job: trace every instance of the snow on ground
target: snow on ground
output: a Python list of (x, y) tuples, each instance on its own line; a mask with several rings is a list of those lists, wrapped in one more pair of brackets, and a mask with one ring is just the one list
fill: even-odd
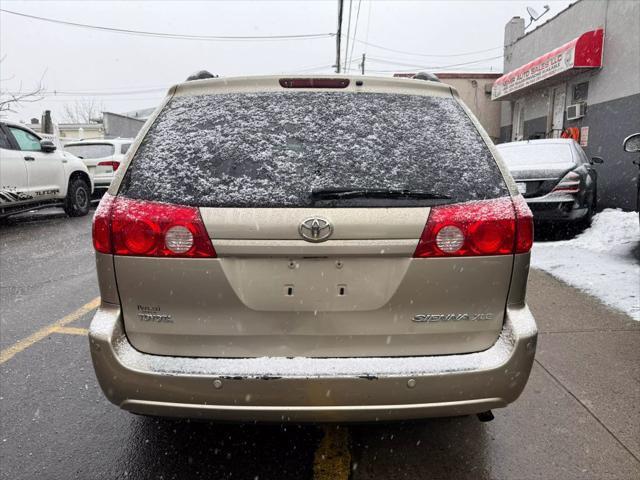
[(534, 243), (532, 254), (532, 267), (546, 271), (561, 280), (598, 298), (604, 303), (628, 314), (635, 320), (640, 321), (640, 262), (638, 258), (640, 247), (640, 230), (637, 212), (626, 212), (616, 209), (606, 209), (594, 217), (592, 226), (571, 240)]

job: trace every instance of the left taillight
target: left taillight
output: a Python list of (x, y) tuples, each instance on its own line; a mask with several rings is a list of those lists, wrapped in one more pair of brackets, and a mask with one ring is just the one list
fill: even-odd
[(122, 197), (113, 197), (107, 194), (103, 198), (94, 216), (93, 231), (94, 248), (99, 252), (130, 256), (202, 258), (212, 258), (216, 255), (197, 207), (192, 207), (129, 199)]

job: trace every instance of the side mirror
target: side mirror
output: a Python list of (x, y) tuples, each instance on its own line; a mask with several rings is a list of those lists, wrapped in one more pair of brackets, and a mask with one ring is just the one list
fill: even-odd
[(45, 153), (51, 153), (55, 151), (57, 147), (56, 147), (54, 143), (50, 140), (49, 140), (44, 139), (40, 141), (41, 149), (41, 151)]
[(602, 157), (597, 156), (593, 156), (591, 159), (591, 164), (600, 164), (604, 163), (604, 161)]
[(627, 137), (623, 142), (623, 148), (625, 152), (640, 152), (640, 133), (636, 133)]

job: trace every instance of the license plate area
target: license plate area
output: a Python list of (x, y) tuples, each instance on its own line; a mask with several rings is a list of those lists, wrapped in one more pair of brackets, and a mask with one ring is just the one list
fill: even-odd
[(221, 259), (223, 270), (231, 287), (244, 304), (251, 309), (266, 311), (357, 311), (378, 309), (388, 302), (402, 280), (410, 262), (409, 258), (324, 258), (229, 258)]
[(519, 193), (524, 195), (527, 191), (527, 184), (524, 182), (517, 182), (516, 185)]

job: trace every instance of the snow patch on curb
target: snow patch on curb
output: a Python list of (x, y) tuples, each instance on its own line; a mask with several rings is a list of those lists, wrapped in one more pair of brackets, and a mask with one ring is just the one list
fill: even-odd
[(594, 217), (592, 226), (573, 239), (565, 241), (535, 243), (532, 250), (531, 266), (549, 273), (561, 280), (598, 298), (604, 303), (629, 315), (636, 321), (640, 321), (640, 263), (634, 254), (640, 247), (640, 230), (637, 212), (624, 212), (618, 209), (606, 209)]

